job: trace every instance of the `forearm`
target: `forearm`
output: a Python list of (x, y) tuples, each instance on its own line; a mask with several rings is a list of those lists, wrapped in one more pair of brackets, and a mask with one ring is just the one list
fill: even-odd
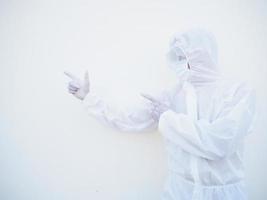
[(159, 128), (167, 139), (170, 140), (181, 148), (190, 153), (210, 160), (216, 160), (221, 159), (229, 155), (234, 152), (238, 145), (238, 142), (241, 140), (245, 133), (245, 129), (247, 126), (245, 120), (240, 130), (238, 123), (242, 123), (241, 119), (236, 121), (230, 118), (224, 118), (217, 121), (213, 123), (211, 123), (204, 119), (202, 120), (193, 120), (185, 114), (179, 114), (169, 111), (162, 115), (159, 124)]
[(137, 132), (146, 130), (150, 130), (156, 128), (157, 124), (152, 118), (150, 114), (148, 105), (143, 103), (137, 106), (131, 108), (125, 109), (120, 109), (107, 103), (101, 98), (99, 98), (96, 94), (90, 93), (84, 98), (83, 103), (85, 108), (88, 113), (93, 116), (104, 124), (121, 131), (133, 132)]

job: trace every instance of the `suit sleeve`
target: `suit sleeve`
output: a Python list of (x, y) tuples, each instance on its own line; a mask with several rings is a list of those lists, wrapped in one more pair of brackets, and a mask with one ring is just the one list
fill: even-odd
[(225, 158), (235, 152), (239, 142), (243, 140), (244, 136), (251, 130), (251, 125), (254, 117), (255, 107), (255, 94), (253, 90), (251, 90), (245, 94), (243, 92), (242, 95), (237, 94), (234, 101), (238, 103), (221, 110), (221, 115), (213, 121), (211, 123), (205, 119), (194, 120), (185, 114), (177, 113), (173, 111), (169, 110), (162, 114), (160, 118), (159, 125), (160, 130), (166, 138), (177, 145), (181, 148), (190, 153), (203, 158), (211, 160), (216, 160)]
[[(89, 114), (104, 124), (108, 126), (121, 131), (132, 132), (137, 132), (153, 130), (158, 128), (158, 123), (159, 119), (153, 119), (151, 113), (153, 108), (151, 102), (144, 98), (140, 96), (141, 100), (135, 105), (130, 106), (124, 109), (120, 108), (109, 103), (102, 97), (98, 95), (93, 91), (88, 94), (83, 101), (84, 108)], [(170, 105), (173, 97), (180, 89), (180, 84), (178, 83), (169, 88), (160, 91), (152, 95), (157, 99), (163, 103)]]

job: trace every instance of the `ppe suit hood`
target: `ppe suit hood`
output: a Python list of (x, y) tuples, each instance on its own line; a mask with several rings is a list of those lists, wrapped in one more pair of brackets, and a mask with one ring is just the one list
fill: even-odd
[[(167, 59), (169, 67), (177, 73), (178, 77), (181, 81), (187, 81), (191, 83), (195, 86), (201, 86), (213, 83), (221, 78), (219, 70), (218, 65), (217, 44), (215, 38), (212, 33), (202, 29), (196, 29), (181, 33), (176, 33), (173, 37), (170, 42), (170, 48), (167, 54)], [(190, 69), (187, 69), (189, 65)]]

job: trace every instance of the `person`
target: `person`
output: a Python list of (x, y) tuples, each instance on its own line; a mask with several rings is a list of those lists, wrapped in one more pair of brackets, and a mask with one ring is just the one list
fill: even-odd
[(151, 128), (158, 128), (163, 135), (168, 161), (168, 174), (161, 198), (163, 200), (241, 200), (247, 199), (244, 182), (243, 157), (244, 138), (251, 132), (255, 110), (255, 92), (247, 83), (225, 78), (221, 75), (218, 62), (217, 46), (215, 38), (208, 30), (194, 29), (184, 32), (175, 34), (171, 40), (167, 58), (169, 66), (174, 70), (177, 75), (178, 83), (172, 88), (162, 92), (157, 96), (142, 94), (144, 100), (138, 107), (128, 110), (121, 110), (115, 109), (94, 93), (90, 91), (90, 85), (87, 71), (83, 80), (77, 78), (69, 73), (65, 73), (72, 79), (68, 87), (69, 92), (83, 101), (88, 112), (103, 122), (118, 130), (127, 131), (140, 131)]

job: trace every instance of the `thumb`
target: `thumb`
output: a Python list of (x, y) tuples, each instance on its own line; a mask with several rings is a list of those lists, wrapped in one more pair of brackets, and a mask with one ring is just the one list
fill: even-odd
[(89, 81), (89, 76), (88, 71), (87, 69), (84, 75), (84, 80), (87, 84)]

